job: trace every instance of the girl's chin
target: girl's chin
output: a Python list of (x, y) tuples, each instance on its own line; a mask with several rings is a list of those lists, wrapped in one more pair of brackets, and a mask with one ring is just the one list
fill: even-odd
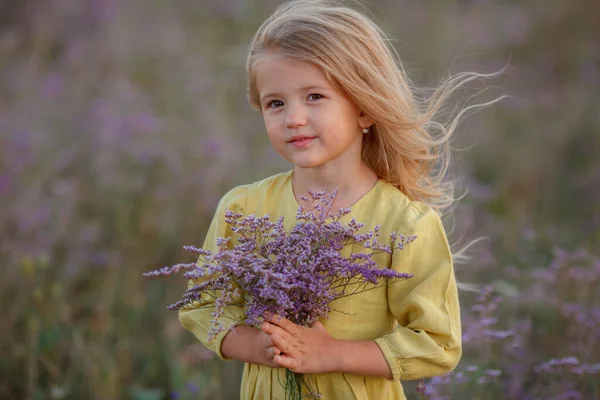
[(318, 162), (315, 160), (309, 160), (311, 161), (305, 160), (292, 160), (288, 160), (293, 163), (295, 167), (306, 169), (321, 167), (323, 164), (322, 162)]
[(314, 168), (319, 166), (323, 164), (323, 162), (307, 154), (301, 155), (296, 154), (292, 154), (285, 157), (286, 159), (297, 167), (304, 168)]

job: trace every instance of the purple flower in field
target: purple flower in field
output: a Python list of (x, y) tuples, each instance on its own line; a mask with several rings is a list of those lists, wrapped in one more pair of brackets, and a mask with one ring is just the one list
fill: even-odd
[(4, 172), (0, 172), (0, 194), (4, 195), (7, 194), (11, 187), (12, 181), (11, 177), (8, 173)]
[(538, 365), (535, 369), (536, 372), (554, 372), (561, 369), (556, 367), (569, 366), (574, 366), (579, 365), (579, 361), (576, 357), (571, 356), (558, 359), (552, 359), (545, 363)]
[[(524, 285), (520, 296), (502, 298), (496, 295), (492, 285), (483, 287), (469, 313), (464, 313), (463, 337), (466, 353), (465, 359), (480, 365), (459, 366), (456, 370), (442, 377), (435, 377), (427, 381), (427, 389), (433, 399), (453, 399), (448, 394), (477, 392), (484, 398), (539, 399), (580, 399), (597, 398), (600, 369), (596, 357), (600, 334), (600, 307), (597, 300), (598, 286), (600, 282), (600, 263), (597, 257), (582, 249), (570, 252), (555, 247), (552, 261), (546, 267), (531, 269), (524, 277), (530, 286)], [(548, 359), (547, 353), (542, 353), (528, 345), (537, 337), (536, 319), (531, 316), (548, 318), (544, 312), (565, 329), (559, 331), (562, 336), (556, 350), (567, 357)], [(516, 307), (527, 307), (528, 313), (527, 317), (514, 319)], [(525, 275), (511, 266), (510, 278), (522, 280)], [(509, 329), (498, 329), (507, 324), (507, 315), (511, 321)], [(501, 300), (510, 302), (510, 307), (501, 307)]]
[(420, 379), (417, 384), (416, 389), (417, 394), (419, 395), (421, 399), (426, 400), (430, 400), (430, 397), (427, 391), (424, 379)]
[(582, 375), (587, 374), (592, 375), (596, 375), (600, 374), (600, 363), (593, 364), (589, 364), (585, 363), (587, 364), (581, 364), (571, 367), (571, 372), (578, 375)]
[(197, 395), (199, 392), (199, 387), (196, 383), (192, 382), (188, 382), (186, 385), (186, 388), (188, 392), (194, 395)]
[(53, 101), (56, 97), (64, 87), (65, 80), (63, 76), (57, 73), (53, 73), (46, 76), (42, 83), (42, 94), (45, 98)]
[(131, 116), (128, 122), (134, 129), (144, 133), (152, 133), (158, 130), (159, 126), (159, 122), (155, 115), (145, 112), (147, 113), (139, 113)]
[(548, 400), (579, 400), (583, 399), (581, 393), (575, 390), (569, 390), (569, 391), (559, 394), (559, 395), (548, 398)]
[(499, 377), (501, 374), (503, 372), (497, 369), (489, 369), (484, 372), (486, 376), (493, 378)]

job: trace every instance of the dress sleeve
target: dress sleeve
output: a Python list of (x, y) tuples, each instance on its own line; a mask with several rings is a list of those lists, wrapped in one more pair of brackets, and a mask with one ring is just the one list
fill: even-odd
[[(244, 213), (246, 198), (247, 186), (239, 186), (228, 192), (220, 201), (207, 233), (203, 246), (203, 248), (214, 252), (218, 250), (216, 242), (218, 237), (230, 237), (234, 238), (233, 233), (225, 221), (225, 213), (227, 209), (239, 213)], [(193, 306), (189, 306), (179, 310), (179, 321), (184, 328), (194, 334), (204, 346), (213, 351), (223, 360), (228, 360), (221, 352), (222, 341), (230, 330), (226, 329), (218, 334), (212, 340), (208, 341), (208, 334), (211, 328), (211, 323), (213, 308), (193, 308)], [(245, 314), (242, 307), (231, 305), (226, 307), (223, 314), (220, 318), (220, 322), (226, 327), (242, 324), (245, 318)], [(188, 283), (188, 288), (198, 283), (198, 281), (190, 280)], [(236, 242), (232, 239), (228, 245), (233, 246)]]
[(374, 340), (381, 349), (392, 371), (393, 379), (412, 380), (445, 374), (455, 368), (462, 355), (460, 309), (451, 253), (441, 219), (433, 209), (419, 202), (413, 202), (407, 207), (402, 219), (408, 227), (408, 232), (402, 227), (399, 233), (407, 235), (417, 235), (416, 239), (402, 250), (396, 250), (392, 256), (392, 268), (399, 271), (412, 273), (414, 277), (388, 286), (388, 302), (390, 310), (398, 324), (394, 332)]

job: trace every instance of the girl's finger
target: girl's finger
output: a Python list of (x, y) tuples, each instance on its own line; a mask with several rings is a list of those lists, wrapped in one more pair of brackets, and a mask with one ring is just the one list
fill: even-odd
[(268, 348), (267, 347), (267, 351), (270, 357), (273, 358), (277, 355), (281, 354), (281, 350), (275, 346), (273, 346)]
[(267, 322), (266, 322), (261, 325), (261, 329), (272, 338), (270, 339), (273, 340), (273, 335), (277, 335), (289, 341), (291, 338), (289, 333), (283, 329), (276, 325), (271, 324)]
[(281, 367), (287, 368), (293, 371), (296, 368), (297, 364), (297, 360), (291, 357), (284, 355), (279, 355), (275, 356), (274, 361)]
[(273, 334), (271, 337), (273, 344), (285, 354), (289, 354), (293, 349), (289, 342), (283, 337), (281, 335), (277, 334)]
[(287, 319), (278, 315), (272, 315), (267, 321), (274, 325), (276, 325), (280, 327), (288, 332), (293, 335), (297, 334), (298, 328), (298, 326)]

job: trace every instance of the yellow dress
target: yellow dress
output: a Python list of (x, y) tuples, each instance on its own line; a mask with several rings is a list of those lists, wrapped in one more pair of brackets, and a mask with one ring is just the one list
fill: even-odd
[[(459, 303), (451, 253), (441, 220), (433, 209), (422, 203), (410, 200), (394, 186), (380, 179), (375, 186), (352, 206), (352, 211), (342, 219), (346, 222), (353, 218), (365, 224), (365, 231), (380, 225), (382, 243), (394, 231), (404, 235), (417, 235), (417, 239), (402, 250), (375, 255), (377, 263), (402, 272), (414, 274), (412, 278), (373, 290), (339, 299), (332, 303), (332, 308), (345, 313), (332, 311), (327, 319), (321, 320), (327, 330), (334, 338), (349, 340), (373, 340), (378, 344), (392, 371), (393, 379), (356, 375), (338, 372), (311, 375), (310, 379), (314, 388), (321, 394), (323, 400), (338, 399), (406, 399), (400, 380), (413, 380), (447, 373), (457, 365), (462, 353)], [(289, 230), (294, 225), (298, 204), (294, 197), (291, 180), (294, 171), (287, 171), (255, 183), (234, 188), (221, 199), (205, 240), (204, 248), (215, 252), (217, 237), (232, 236), (232, 232), (224, 221), (224, 214), (227, 209), (244, 214), (269, 215), (275, 220), (284, 215), (284, 226)], [(280, 382), (284, 376), (284, 369), (245, 363), (239, 398), (243, 400), (285, 399)], [(181, 324), (221, 358), (226, 359), (221, 352), (221, 343), (227, 332), (223, 332), (210, 342), (206, 341), (213, 309), (189, 309), (178, 312)], [(240, 307), (227, 307), (224, 317), (236, 322), (244, 319), (244, 313)]]

